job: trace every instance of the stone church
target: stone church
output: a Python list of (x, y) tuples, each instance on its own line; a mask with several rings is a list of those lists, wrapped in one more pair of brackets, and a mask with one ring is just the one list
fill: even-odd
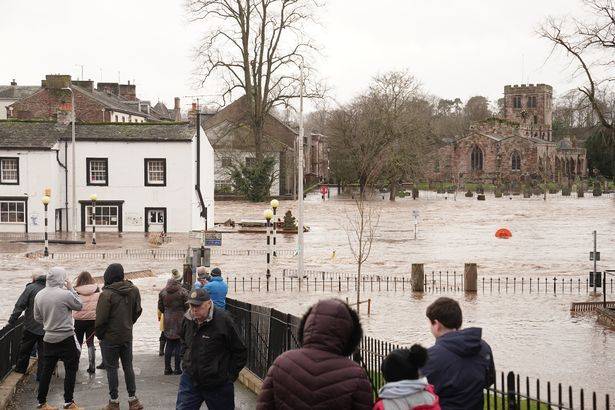
[(504, 106), (505, 118), (492, 118), (479, 123), (472, 124), (464, 135), (453, 140), (446, 141), (434, 154), (428, 164), (428, 178), (433, 181), (478, 181), (495, 183), (513, 181), (530, 178), (563, 182), (587, 175), (586, 150), (566, 138), (554, 143), (552, 136), (552, 86), (544, 84), (505, 85), (504, 92), (505, 99)]

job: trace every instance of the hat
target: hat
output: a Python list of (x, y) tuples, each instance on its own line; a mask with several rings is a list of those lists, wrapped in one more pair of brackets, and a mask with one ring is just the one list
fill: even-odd
[(214, 276), (221, 276), (222, 272), (221, 272), (220, 268), (217, 267), (211, 270), (211, 275)]
[(104, 276), (104, 283), (106, 287), (116, 282), (120, 282), (124, 280), (124, 270), (122, 265), (118, 263), (114, 263), (109, 265), (105, 271)]
[(200, 271), (202, 272), (198, 272), (197, 275), (198, 279), (204, 279), (208, 281), (212, 280), (211, 279), (211, 276), (205, 271)]
[(177, 269), (172, 269), (171, 274), (172, 272), (172, 279), (173, 279), (178, 282), (180, 282), (182, 280), (182, 276), (181, 275), (178, 271)]
[(210, 300), (210, 296), (208, 292), (206, 290), (202, 289), (198, 289), (191, 292), (190, 297), (187, 302), (189, 304), (198, 306), (202, 304), (202, 303)]
[(427, 350), (420, 345), (416, 344), (409, 349), (397, 349), (390, 352), (385, 358), (382, 363), (381, 368), (384, 377), (387, 382), (394, 382), (402, 380), (415, 380), (419, 378), (419, 368), (423, 367), (427, 360)]

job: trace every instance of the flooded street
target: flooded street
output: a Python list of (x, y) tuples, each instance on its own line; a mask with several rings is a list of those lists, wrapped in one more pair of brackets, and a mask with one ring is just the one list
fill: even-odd
[[(545, 202), (541, 198), (523, 199), (519, 197), (496, 199), (488, 195), (485, 202), (458, 196), (456, 201), (431, 193), (430, 198), (375, 201), (371, 204), (380, 210), (380, 221), (371, 254), (363, 270), (369, 274), (409, 274), (411, 263), (424, 263), (426, 272), (433, 270), (455, 270), (462, 273), (464, 262), (477, 262), (480, 276), (502, 275), (521, 277), (584, 275), (593, 267), (587, 255), (592, 248), (592, 230), (598, 230), (598, 250), (602, 252), (598, 270), (615, 269), (615, 200), (607, 197), (578, 199), (552, 196)], [(497, 367), (501, 370), (514, 370), (521, 375), (579, 386), (601, 393), (615, 393), (615, 332), (598, 325), (592, 315), (573, 316), (570, 312), (570, 302), (591, 300), (586, 293), (577, 294), (481, 293), (475, 296), (465, 296), (461, 293), (448, 294), (460, 301), (464, 310), (464, 326), (482, 326), (485, 338), (493, 348)], [(352, 273), (355, 269), (344, 226), (356, 207), (350, 199), (333, 199), (323, 203), (318, 196), (309, 196), (305, 204), (305, 222), (311, 229), (305, 236), (305, 269)], [(424, 315), (425, 307), (441, 294), (426, 294), (421, 297), (399, 292), (367, 292), (365, 296), (373, 299), (372, 316), (362, 318), (367, 335), (407, 346), (418, 341), (428, 346), (433, 342)], [(0, 237), (0, 327), (5, 324), (16, 299), (32, 273), (41, 272), (53, 265), (65, 265), (74, 276), (82, 269), (100, 276), (111, 260), (96, 259), (45, 261), (26, 258), (24, 252), (41, 249), (41, 244), (17, 244)], [(181, 267), (182, 260), (120, 259), (126, 271), (151, 269), (159, 276), (135, 280), (142, 292), (144, 312), (135, 330), (135, 351), (156, 349), (159, 333), (156, 318), (157, 293), (164, 285), (171, 269)], [(231, 292), (229, 296), (299, 315), (312, 303), (321, 298), (355, 296), (328, 292)], [(214, 256), (211, 264), (221, 267), (224, 274), (264, 276), (266, 265), (264, 255), (238, 256)], [(216, 221), (250, 219), (261, 219), (266, 205), (241, 202), (218, 202), (215, 209)], [(156, 249), (146, 243), (143, 234), (125, 234), (121, 237), (100, 234), (97, 249)], [(223, 250), (265, 249), (265, 234), (223, 234)], [(170, 234), (172, 242), (162, 245), (163, 249), (183, 249), (198, 243), (198, 235)], [(282, 268), (296, 268), (296, 257), (280, 256), (273, 268), (273, 275), (281, 275)], [(278, 249), (295, 250), (296, 235), (278, 235)], [(84, 251), (84, 245), (51, 245), (51, 251)], [(510, 229), (513, 236), (508, 240), (495, 239), (494, 232), (503, 227)], [(295, 215), (295, 202), (281, 201), (278, 213), (280, 217), (290, 208)], [(419, 212), (418, 239), (414, 240), (413, 209)], [(85, 251), (93, 251), (93, 246), (87, 244)]]

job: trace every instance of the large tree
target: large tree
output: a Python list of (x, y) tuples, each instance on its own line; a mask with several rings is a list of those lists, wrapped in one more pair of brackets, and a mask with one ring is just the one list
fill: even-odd
[(464, 114), (467, 120), (470, 122), (482, 121), (492, 116), (492, 114), (489, 108), (489, 101), (486, 97), (482, 96), (472, 96), (466, 103), (464, 109)]

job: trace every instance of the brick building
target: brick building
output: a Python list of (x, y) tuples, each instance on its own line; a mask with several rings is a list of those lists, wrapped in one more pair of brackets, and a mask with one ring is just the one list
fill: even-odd
[(552, 133), (552, 87), (546, 84), (505, 86), (505, 119), (493, 118), (480, 123), (472, 124), (464, 135), (453, 140), (447, 141), (435, 152), (428, 162), (427, 175), (430, 180), (441, 181), (480, 181), (491, 182), (519, 180), (524, 177), (540, 179), (544, 178), (561, 182), (587, 176), (586, 149), (577, 147), (568, 138), (554, 143)]

